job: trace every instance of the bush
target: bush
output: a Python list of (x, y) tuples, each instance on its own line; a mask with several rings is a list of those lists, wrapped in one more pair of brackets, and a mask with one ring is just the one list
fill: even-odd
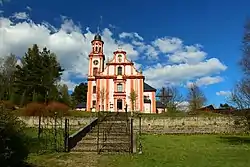
[(45, 104), (34, 102), (28, 104), (27, 105), (24, 109), (22, 114), (25, 116), (39, 116), (40, 114), (43, 115), (47, 115), (46, 106)]
[(46, 108), (46, 109), (48, 112), (50, 116), (55, 116), (53, 115), (57, 114), (57, 116), (65, 116), (69, 115), (69, 108), (70, 110), (69, 106), (66, 105), (62, 103), (56, 102), (50, 102)]
[(2, 104), (6, 109), (14, 110), (15, 109), (15, 105), (10, 101), (2, 101), (1, 100), (0, 105)]
[(0, 105), (0, 158), (1, 166), (6, 166), (11, 167), (22, 166), (22, 165), (27, 157), (29, 152), (27, 147), (25, 143), (25, 135), (23, 131), (24, 124), (17, 119), (14, 115), (12, 111), (7, 110), (4, 106), (5, 105)]

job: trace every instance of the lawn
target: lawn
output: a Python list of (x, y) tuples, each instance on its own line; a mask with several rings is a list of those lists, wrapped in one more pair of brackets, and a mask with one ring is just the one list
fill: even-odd
[(50, 167), (56, 167), (65, 166), (72, 167), (76, 166), (81, 167), (120, 167), (193, 167), (245, 167), (250, 166), (250, 136), (229, 136), (207, 135), (193, 135), (188, 136), (182, 135), (177, 136), (173, 135), (145, 135), (142, 137), (143, 149), (143, 154), (128, 155), (115, 154), (117, 155), (98, 155), (94, 153), (54, 153), (41, 155), (31, 154), (28, 161), (39, 166)]
[(145, 135), (142, 139), (143, 147), (143, 155), (136, 155), (132, 156), (128, 155), (103, 155), (99, 161), (99, 167), (166, 167), (245, 167), (250, 166), (250, 137), (248, 136), (226, 136), (206, 135), (186, 136), (182, 135), (178, 136), (154, 135)]

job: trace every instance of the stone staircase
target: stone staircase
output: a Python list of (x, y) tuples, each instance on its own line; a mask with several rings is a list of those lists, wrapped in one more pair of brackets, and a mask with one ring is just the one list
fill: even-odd
[(99, 124), (93, 128), (90, 133), (89, 133), (80, 141), (77, 144), (71, 151), (74, 152), (130, 152), (131, 147), (130, 136), (130, 126), (129, 122), (125, 113), (120, 113), (116, 112), (118, 113), (108, 113), (101, 122), (97, 123)]

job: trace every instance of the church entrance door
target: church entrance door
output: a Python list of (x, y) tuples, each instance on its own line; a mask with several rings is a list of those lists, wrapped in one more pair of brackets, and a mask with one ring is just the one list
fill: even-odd
[(118, 111), (123, 109), (123, 104), (122, 99), (118, 99), (117, 102), (117, 109)]

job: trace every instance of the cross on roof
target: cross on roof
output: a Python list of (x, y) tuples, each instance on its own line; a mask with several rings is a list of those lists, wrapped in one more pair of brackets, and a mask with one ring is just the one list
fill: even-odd
[[(166, 94), (166, 92), (164, 86), (161, 90), (161, 95), (159, 95), (155, 96), (158, 97), (162, 98), (167, 99), (168, 102), (168, 99), (166, 98), (170, 98), (173, 97), (170, 93), (169, 88)], [(165, 103), (165, 100), (163, 100), (163, 103)]]

